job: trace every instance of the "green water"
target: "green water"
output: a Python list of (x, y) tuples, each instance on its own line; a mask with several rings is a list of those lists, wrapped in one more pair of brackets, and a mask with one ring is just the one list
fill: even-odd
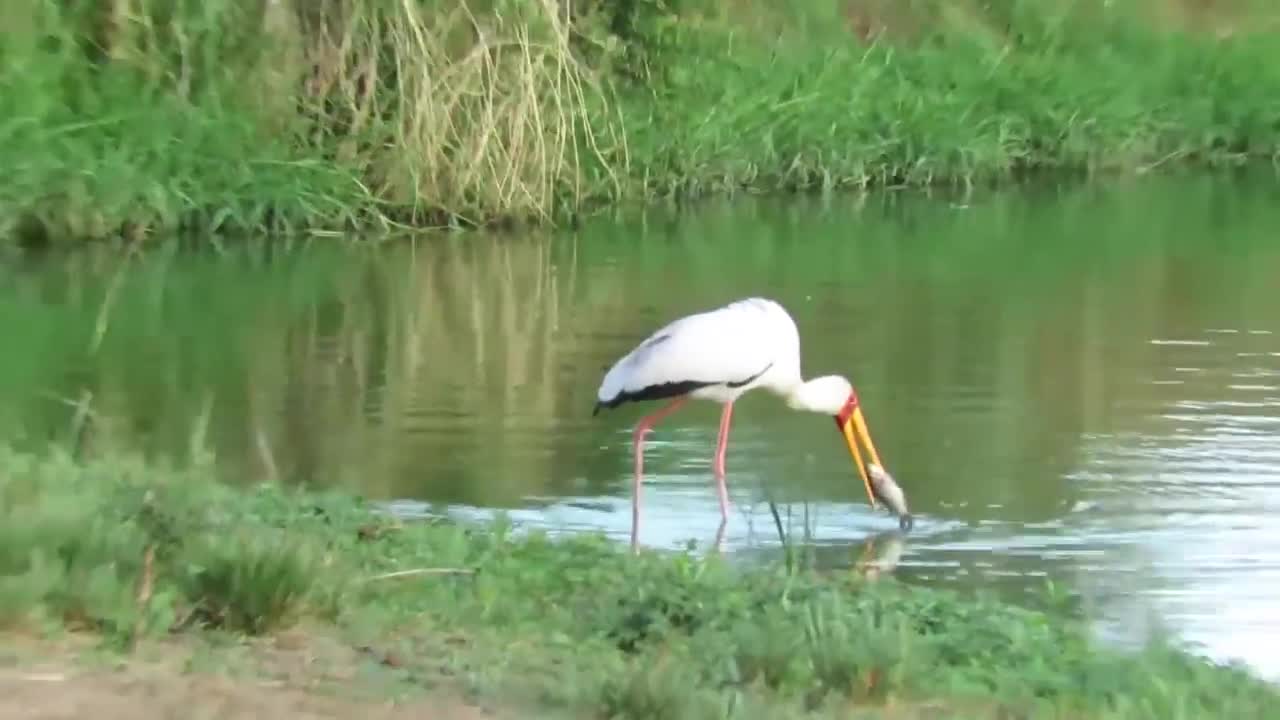
[[(902, 536), (892, 518), (871, 510), (831, 419), (790, 413), (770, 395), (748, 396), (737, 405), (727, 459), (732, 510), (724, 549), (746, 559), (775, 556), (780, 546), (767, 500), (774, 499), (795, 537), (810, 536), (819, 561), (839, 568), (868, 555), (897, 560), (893, 571), (906, 580), (1022, 595), (1052, 581), (1072, 594), (1108, 638), (1138, 642), (1153, 628), (1167, 629), (1215, 657), (1244, 659), (1268, 675), (1279, 675), (1280, 617), (1272, 610), (1280, 588), (1280, 195), (1273, 180), (1150, 178), (1083, 189), (1046, 188), (964, 198), (888, 197), (728, 202), (593, 222), (568, 235), (491, 238), (474, 235), (354, 249), (324, 240), (288, 252), (255, 248), (195, 254), (168, 250), (130, 261), (107, 249), (16, 260), (1, 268), (0, 433), (19, 442), (74, 441), (85, 451), (121, 445), (171, 454), (211, 451), (239, 478), (345, 486), (388, 501), (400, 512), (478, 516), (505, 509), (519, 525), (556, 531), (603, 530), (626, 542), (630, 526), (630, 427), (645, 409), (633, 406), (591, 418), (595, 392), (605, 367), (662, 322), (754, 293), (775, 297), (791, 310), (801, 331), (805, 375), (841, 373), (854, 379), (883, 459), (907, 492), (917, 525)], [(642, 543), (667, 548), (713, 542), (720, 519), (710, 469), (719, 409), (690, 405), (650, 435)], [(84, 398), (92, 420), (75, 430), (76, 404)]]

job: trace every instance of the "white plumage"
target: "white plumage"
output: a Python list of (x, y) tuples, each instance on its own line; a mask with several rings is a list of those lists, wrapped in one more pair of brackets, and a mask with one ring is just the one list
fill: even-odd
[(604, 377), (598, 390), (596, 411), (632, 400), (656, 399), (688, 393), (692, 397), (728, 402), (755, 387), (799, 380), (799, 339), (795, 322), (783, 307), (774, 301), (762, 298), (746, 298), (716, 309), (680, 318), (657, 330), (611, 367)]
[[(635, 549), (639, 529), (644, 435), (661, 419), (677, 409), (690, 397), (715, 401), (724, 405), (713, 468), (717, 483), (722, 519), (721, 534), (729, 516), (724, 463), (733, 402), (744, 393), (762, 387), (785, 399), (791, 409), (827, 414), (834, 417), (848, 444), (873, 507), (877, 502), (855, 438), (864, 442), (874, 464), (881, 465), (850, 381), (834, 374), (804, 381), (800, 372), (800, 347), (796, 323), (782, 306), (773, 300), (752, 296), (715, 309), (679, 318), (654, 332), (609, 368), (600, 384), (593, 413), (628, 402), (668, 399), (668, 403), (640, 420), (633, 434), (635, 471), (632, 542)], [(903, 527), (909, 527), (910, 515), (902, 516)]]

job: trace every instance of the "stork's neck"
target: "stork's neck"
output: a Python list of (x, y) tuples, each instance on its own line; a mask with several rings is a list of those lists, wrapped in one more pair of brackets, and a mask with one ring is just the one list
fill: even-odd
[(852, 396), (852, 384), (842, 376), (828, 375), (805, 381), (798, 377), (789, 385), (779, 389), (787, 404), (791, 409), (832, 415), (838, 415)]

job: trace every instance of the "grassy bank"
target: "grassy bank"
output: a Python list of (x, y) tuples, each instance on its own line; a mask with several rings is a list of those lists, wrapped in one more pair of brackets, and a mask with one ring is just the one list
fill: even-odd
[[(120, 457), (78, 464), (57, 456), (41, 457), (4, 452), (0, 457), (0, 615), (9, 667), (47, 667), (55, 648), (94, 638), (100, 648), (78, 661), (82, 673), (106, 652), (121, 675), (166, 658), (173, 688), (209, 674), (316, 690), (325, 675), (346, 699), (399, 697), (407, 704), (445, 695), (492, 707), (518, 708), (509, 717), (1088, 717), (1127, 718), (1260, 717), (1280, 699), (1274, 687), (1161, 646), (1134, 656), (1100, 649), (1072, 621), (987, 601), (849, 576), (769, 569), (742, 569), (717, 559), (678, 554), (629, 557), (624, 548), (590, 536), (554, 541), (538, 536), (515, 536), (504, 527), (466, 527), (443, 523), (396, 524), (350, 496), (289, 494), (272, 487), (241, 493), (212, 482), (209, 468), (170, 470)], [(284, 645), (312, 659), (301, 668), (278, 668)]]
[(1145, 170), (1190, 162), (1217, 164), (1275, 156), (1280, 144), (1280, 48), (1271, 18), (1246, 0), (1206, 4), (1188, 0), (1119, 3), (1010, 0), (1006, 2), (841, 0), (784, 11), (766, 3), (696, 0), (605, 3), (356, 0), (172, 3), (155, 0), (17, 0), (0, 13), (0, 153), (7, 180), (0, 187), (0, 236), (58, 240), (179, 229), (199, 231), (379, 229), (514, 221), (551, 222), (606, 204), (724, 191), (952, 184), (1011, 180), (1033, 171)]

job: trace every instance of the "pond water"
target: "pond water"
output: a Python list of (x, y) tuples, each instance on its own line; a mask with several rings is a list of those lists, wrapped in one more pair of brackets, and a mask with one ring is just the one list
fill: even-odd
[[(0, 266), (0, 434), (22, 444), (75, 438), (85, 449), (121, 445), (165, 454), (213, 451), (237, 481), (282, 480), (354, 488), (407, 514), (509, 515), (518, 525), (556, 531), (599, 530), (629, 540), (632, 425), (646, 409), (632, 405), (592, 418), (595, 390), (607, 365), (668, 319), (758, 293), (781, 301), (798, 320), (806, 376), (843, 373), (857, 385), (877, 447), (910, 498), (916, 527), (902, 536), (891, 517), (871, 509), (831, 419), (794, 413), (763, 392), (737, 403), (727, 461), (732, 514), (724, 535), (724, 551), (749, 559), (776, 558), (780, 548), (769, 499), (795, 537), (809, 536), (817, 561), (837, 567), (888, 551), (905, 580), (1027, 597), (1050, 582), (1071, 594), (1105, 636), (1126, 643), (1163, 629), (1221, 659), (1241, 659), (1269, 677), (1280, 677), (1280, 530), (1280, 193), (1272, 179), (1168, 177), (947, 198), (908, 194), (769, 201), (741, 199), (591, 222), (571, 233), (494, 238), (473, 234), (359, 248), (321, 239), (295, 250), (250, 248), (195, 254), (164, 250), (133, 260), (104, 249), (24, 258)], [(720, 523), (711, 469), (719, 408), (690, 404), (661, 424), (648, 441), (642, 543), (665, 548), (711, 544)], [(76, 402), (93, 410), (87, 432), (72, 431)]]

